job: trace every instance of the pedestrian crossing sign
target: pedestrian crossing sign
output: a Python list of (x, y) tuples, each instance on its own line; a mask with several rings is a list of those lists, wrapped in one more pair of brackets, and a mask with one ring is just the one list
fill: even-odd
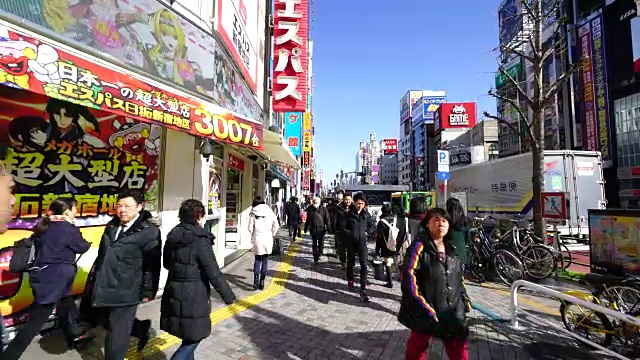
[(544, 192), (541, 194), (542, 202), (542, 217), (546, 219), (553, 219), (564, 220), (567, 218), (566, 203), (566, 194), (563, 192)]

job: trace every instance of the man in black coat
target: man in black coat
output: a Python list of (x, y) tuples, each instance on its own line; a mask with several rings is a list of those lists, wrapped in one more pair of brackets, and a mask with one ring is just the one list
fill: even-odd
[(366, 200), (362, 194), (356, 194), (354, 198), (354, 204), (345, 216), (345, 236), (347, 252), (347, 273), (348, 287), (354, 288), (354, 275), (355, 257), (358, 256), (360, 265), (360, 298), (363, 302), (367, 302), (370, 298), (366, 295), (368, 250), (367, 245), (368, 238), (375, 233), (375, 225), (371, 216), (365, 208), (366, 204)]
[(336, 209), (335, 224), (336, 233), (335, 238), (335, 246), (337, 254), (342, 266), (342, 270), (346, 270), (346, 247), (348, 239), (346, 233), (346, 216), (352, 204), (352, 198), (350, 194), (343, 195), (342, 201), (338, 205)]
[(150, 222), (151, 214), (143, 209), (144, 194), (131, 191), (126, 191), (118, 196), (117, 215), (106, 227), (102, 237), (96, 264), (96, 271), (91, 296), (91, 307), (103, 309), (108, 316), (108, 330), (105, 342), (105, 360), (123, 360), (128, 350), (130, 333), (140, 338), (139, 349), (141, 349), (148, 340), (150, 321), (137, 321), (136, 316), (137, 307), (141, 302), (153, 300), (158, 290), (161, 265), (161, 240), (159, 228)]
[(318, 263), (319, 257), (323, 255), (324, 245), (324, 238), (326, 231), (331, 225), (329, 215), (326, 207), (321, 205), (321, 199), (318, 197), (314, 197), (312, 205), (307, 208), (307, 217), (305, 225), (305, 232), (309, 232), (312, 238), (312, 250), (314, 259), (314, 263)]
[(299, 234), (299, 227), (302, 218), (301, 213), (301, 209), (297, 202), (298, 200), (296, 196), (291, 197), (289, 202), (285, 204), (285, 209), (284, 209), (286, 220), (287, 225), (289, 232), (289, 237), (292, 242), (296, 240), (296, 239)]

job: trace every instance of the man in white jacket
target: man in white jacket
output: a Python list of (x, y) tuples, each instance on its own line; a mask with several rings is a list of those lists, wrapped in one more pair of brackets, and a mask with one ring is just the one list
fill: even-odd
[(253, 202), (248, 225), (255, 257), (254, 268), (254, 290), (263, 290), (268, 267), (268, 256), (273, 252), (274, 238), (279, 228), (277, 217), (270, 207), (266, 205), (262, 197), (256, 196)]

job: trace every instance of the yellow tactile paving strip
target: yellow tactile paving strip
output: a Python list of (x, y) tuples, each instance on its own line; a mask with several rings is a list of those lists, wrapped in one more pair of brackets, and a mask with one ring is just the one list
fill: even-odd
[[(225, 306), (212, 312), (210, 316), (213, 327), (218, 323), (259, 304), (283, 292), (285, 288), (286, 281), (293, 267), (293, 261), (299, 250), (300, 246), (300, 242), (295, 242), (290, 245), (285, 255), (269, 285), (265, 290), (242, 299), (231, 305)], [(167, 333), (161, 333), (157, 337), (151, 338), (143, 351), (137, 352), (137, 342), (133, 341), (126, 358), (129, 360), (140, 360), (156, 354), (181, 343), (181, 339)], [(283, 281), (273, 281), (273, 278), (277, 278)]]

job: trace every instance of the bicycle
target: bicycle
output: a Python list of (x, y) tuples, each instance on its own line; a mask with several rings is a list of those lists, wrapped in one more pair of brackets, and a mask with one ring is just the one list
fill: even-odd
[[(562, 300), (559, 310), (563, 324), (567, 330), (581, 335), (593, 342), (605, 347), (610, 347), (615, 339), (627, 350), (631, 352), (633, 356), (640, 356), (640, 327), (617, 319), (611, 320), (603, 314), (594, 310), (588, 309), (576, 304)], [(626, 277), (592, 274), (586, 274), (584, 280), (592, 288), (590, 292), (578, 290), (570, 290), (565, 292), (566, 294), (613, 309), (640, 319), (640, 278), (633, 276)], [(624, 294), (632, 295), (625, 299)], [(574, 314), (573, 308), (577, 309)], [(600, 336), (599, 340), (594, 338)]]
[(476, 282), (486, 282), (492, 275), (491, 270), (495, 271), (502, 281), (509, 285), (515, 281), (523, 278), (525, 271), (524, 265), (515, 255), (508, 251), (503, 249), (495, 249), (482, 228), (474, 227), (471, 229), (473, 241), (469, 249), (469, 265), (466, 267), (467, 273), (470, 277), (474, 278)]
[[(502, 235), (498, 233), (496, 228), (491, 235), (496, 241), (499, 247), (503, 249), (512, 251), (520, 260), (524, 264), (526, 273), (529, 277), (539, 280), (550, 277), (557, 270), (557, 257), (551, 247), (532, 241), (533, 234), (530, 228), (521, 226), (522, 219), (513, 219), (509, 221), (513, 224), (512, 228)], [(529, 220), (529, 226), (532, 221)], [(524, 241), (521, 239), (528, 239)]]

